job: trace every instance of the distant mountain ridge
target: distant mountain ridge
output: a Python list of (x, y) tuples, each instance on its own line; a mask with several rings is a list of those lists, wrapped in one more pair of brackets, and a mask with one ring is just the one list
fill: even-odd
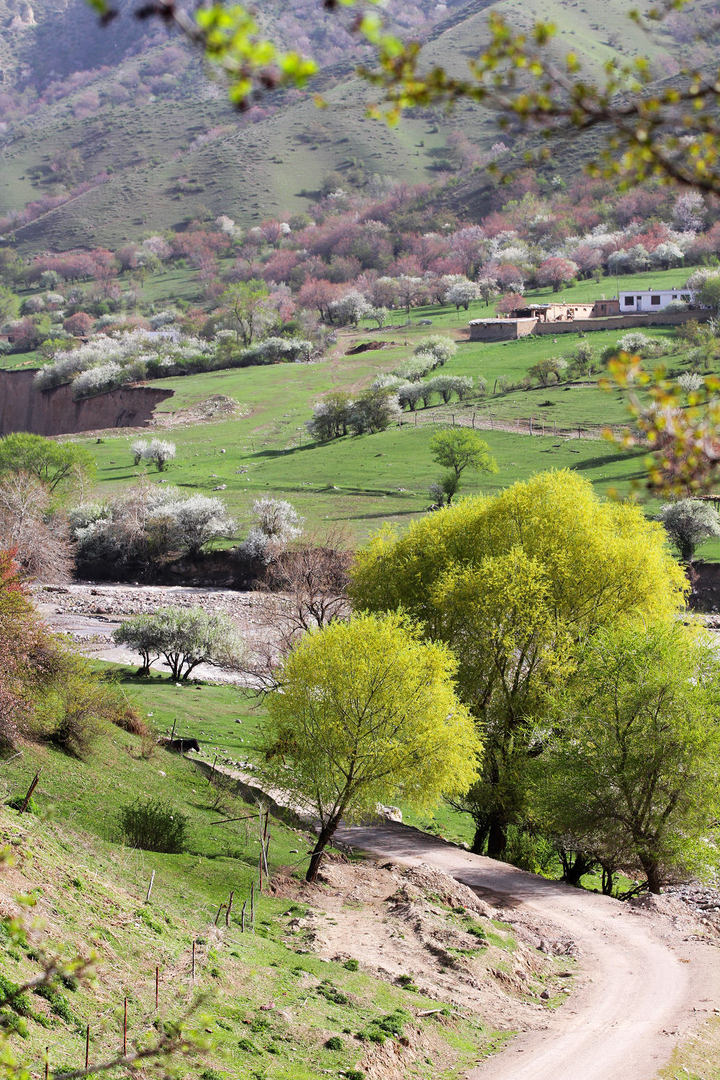
[[(32, 200), (49, 203), (37, 220), (4, 226), (5, 236), (26, 248), (117, 244), (156, 229), (179, 228), (194, 218), (225, 213), (246, 224), (299, 212), (330, 177), (338, 176), (344, 186), (361, 190), (399, 180), (411, 183), (433, 181), (449, 169), (447, 136), (455, 129), (485, 151), (501, 136), (493, 120), (480, 107), (462, 106), (448, 119), (438, 109), (409, 117), (393, 132), (363, 114), (372, 91), (352, 73), (364, 49), (349, 32), (343, 15), (322, 14), (317, 0), (266, 3), (262, 10), (263, 21), (280, 40), (312, 53), (326, 63), (318, 81), (329, 107), (319, 112), (309, 97), (293, 92), (267, 95), (243, 119), (229, 107), (222, 84), (209, 78), (198, 55), (154, 20), (139, 21), (132, 16), (138, 0), (120, 0), (121, 16), (103, 30), (82, 0), (0, 0), (0, 218), (18, 213)], [(425, 38), (427, 60), (460, 72), (467, 58), (482, 49), (488, 9), (497, 9), (521, 29), (537, 17), (554, 19), (561, 31), (560, 46), (574, 49), (592, 70), (614, 55), (647, 54), (659, 79), (668, 77), (691, 48), (701, 61), (712, 56), (712, 40), (701, 46), (687, 39), (682, 22), (658, 28), (648, 40), (628, 19), (625, 0), (608, 0), (600, 14), (592, 0), (460, 0), (432, 5), (412, 0), (394, 6), (400, 34)], [(590, 145), (570, 139), (559, 161), (548, 167), (570, 175), (578, 171)], [(478, 214), (485, 201), (474, 194), (484, 179), (463, 182), (461, 205)], [(691, 4), (696, 23), (710, 14), (711, 1)], [(448, 205), (457, 206), (457, 191), (449, 191)]]

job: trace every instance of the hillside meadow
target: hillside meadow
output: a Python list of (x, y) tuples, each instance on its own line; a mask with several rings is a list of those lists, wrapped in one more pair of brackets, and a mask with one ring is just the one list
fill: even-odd
[[(171, 426), (156, 433), (176, 443), (177, 458), (163, 475), (132, 464), (130, 446), (138, 432), (103, 433), (78, 439), (91, 450), (98, 466), (96, 497), (108, 496), (144, 477), (153, 482), (171, 483), (186, 491), (218, 492), (237, 519), (241, 536), (250, 523), (252, 502), (263, 495), (290, 500), (305, 519), (308, 530), (319, 534), (343, 525), (353, 541), (362, 541), (386, 521), (402, 526), (429, 507), (428, 487), (440, 472), (430, 455), (429, 440), (436, 426), (474, 422), (498, 462), (497, 474), (464, 473), (462, 494), (494, 492), (544, 469), (569, 467), (581, 470), (602, 493), (644, 498), (645, 454), (638, 450), (622, 451), (602, 436), (606, 424), (620, 430), (629, 422), (627, 390), (601, 388), (598, 375), (558, 385), (500, 390), (502, 378), (517, 386), (539, 360), (554, 356), (571, 358), (579, 344), (590, 345), (596, 355), (618, 342), (619, 332), (605, 331), (585, 335), (567, 334), (488, 344), (468, 341), (467, 321), (489, 310), (478, 302), (465, 312), (438, 305), (415, 309), (406, 325), (403, 313), (393, 312), (393, 325), (379, 332), (366, 327), (341, 332), (329, 354), (316, 362), (223, 370), (155, 381), (151, 384), (174, 392), (157, 410)], [(487, 393), (403, 414), (402, 425), (373, 435), (351, 436), (321, 444), (312, 441), (305, 427), (315, 403), (331, 391), (359, 392), (377, 377), (402, 365), (422, 338), (434, 332), (450, 335), (457, 342), (457, 354), (436, 374), (463, 375), (485, 381)], [(219, 422), (172, 425), (172, 414), (220, 394), (239, 402), (241, 416)], [(683, 371), (687, 350), (678, 352), (674, 329), (653, 326), (647, 332), (674, 353), (658, 362)], [(599, 285), (588, 281), (557, 295), (563, 299), (578, 299), (610, 291), (608, 278)], [(638, 287), (661, 282), (662, 274), (620, 280)], [(532, 416), (537, 436), (518, 434)], [(528, 295), (539, 300), (551, 299), (549, 290), (536, 290)], [(573, 437), (553, 436), (555, 430), (575, 432)], [(676, 282), (687, 272), (670, 271)], [(713, 544), (703, 550), (711, 558)]]
[[(366, 1073), (360, 1061), (390, 1039), (407, 1038), (405, 1057), (410, 1074), (418, 1078), (457, 1078), (477, 1059), (500, 1047), (507, 1036), (468, 1009), (450, 1008), (417, 990), (363, 971), (357, 962), (330, 961), (315, 954), (295, 926), (308, 906), (283, 899), (283, 888), (258, 890), (258, 809), (225, 784), (220, 788), (194, 763), (154, 746), (155, 735), (178, 710), (182, 727), (197, 730), (210, 711), (219, 710), (212, 724), (228, 722), (233, 711), (245, 712), (236, 691), (219, 698), (214, 687), (189, 686), (182, 707), (167, 681), (159, 693), (128, 685), (128, 692), (144, 713), (152, 734), (143, 739), (102, 723), (88, 759), (78, 760), (50, 747), (29, 745), (2, 771), (3, 798), (22, 797), (36, 771), (41, 775), (30, 812), (22, 816), (6, 805), (0, 809), (0, 826), (14, 864), (3, 870), (5, 889), (31, 898), (36, 930), (11, 941), (8, 915), (4, 912), (0, 930), (6, 943), (2, 977), (17, 984), (35, 975), (38, 944), (50, 949), (62, 941), (64, 955), (95, 953), (95, 978), (88, 987), (71, 979), (47, 998), (32, 994), (21, 1006), (25, 1034), (18, 1051), (37, 1076), (47, 1053), (51, 1067), (67, 1069), (83, 1065), (86, 1025), (90, 1028), (90, 1064), (113, 1056), (122, 1042), (124, 998), (127, 1002), (128, 1042), (146, 1044), (169, 1022), (182, 1018), (204, 1047), (197, 1060), (178, 1058), (177, 1076), (217, 1080), (239, 1075), (274, 1080), (310, 1080), (324, 1074), (361, 1079)], [(181, 855), (144, 851), (123, 845), (118, 815), (122, 807), (134, 802), (141, 791), (187, 817), (187, 847)], [(310, 840), (306, 834), (273, 818), (269, 857), (270, 877), (302, 873)], [(487, 962), (502, 964), (514, 941), (490, 927), (495, 943), (487, 952)], [(228, 921), (219, 909), (233, 891), (235, 900)], [(255, 883), (254, 929), (250, 917), (249, 897)], [(154, 1003), (156, 966), (159, 972), (158, 1009)], [(421, 1048), (432, 1046), (434, 1061)]]

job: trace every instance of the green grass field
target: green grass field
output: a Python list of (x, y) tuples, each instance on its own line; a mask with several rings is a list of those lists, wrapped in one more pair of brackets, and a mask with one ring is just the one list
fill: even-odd
[[(439, 475), (428, 448), (433, 426), (476, 414), (481, 428), (491, 420), (505, 426), (534, 417), (536, 430), (548, 433), (531, 439), (514, 431), (482, 431), (499, 463), (497, 475), (465, 474), (463, 492), (495, 491), (545, 468), (580, 468), (604, 494), (614, 490), (624, 496), (643, 483), (644, 455), (620, 452), (609, 442), (552, 438), (553, 429), (622, 424), (628, 419), (626, 390), (602, 390), (595, 380), (500, 393), (497, 384), (502, 375), (518, 383), (537, 360), (550, 355), (571, 356), (581, 339), (577, 334), (490, 344), (459, 340), (457, 353), (442, 372), (484, 378), (489, 393), (463, 402), (403, 414), (403, 426), (370, 436), (348, 437), (325, 444), (313, 444), (304, 428), (315, 402), (330, 390), (358, 391), (377, 375), (393, 370), (411, 355), (416, 342), (432, 330), (413, 317), (412, 325), (383, 333), (376, 349), (347, 356), (347, 350), (371, 339), (366, 332), (343, 334), (329, 358), (310, 364), (227, 370), (157, 381), (154, 385), (174, 390), (174, 396), (159, 407), (164, 413), (195, 404), (217, 393), (238, 400), (247, 414), (231, 421), (173, 428), (168, 436), (177, 444), (177, 458), (165, 474), (148, 473), (151, 482), (163, 481), (206, 493), (223, 486), (222, 495), (244, 531), (248, 523), (253, 500), (264, 495), (290, 499), (314, 532), (345, 523), (354, 539), (361, 540), (387, 520), (401, 525), (427, 508), (429, 484)], [(84, 440), (98, 463), (98, 494), (109, 494), (145, 476), (145, 467), (133, 467), (129, 447), (133, 435), (106, 435), (101, 442)], [(438, 308), (426, 310), (441, 321), (442, 332), (462, 335), (467, 316)], [(597, 352), (617, 341), (618, 333), (607, 331), (585, 337)], [(674, 346), (673, 331), (657, 327), (652, 335)]]
[[(148, 1041), (162, 1023), (186, 1012), (196, 993), (205, 1000), (190, 1022), (209, 1045), (198, 1063), (178, 1061), (178, 1076), (203, 1080), (232, 1080), (239, 1075), (275, 1080), (314, 1080), (323, 1075), (340, 1076), (357, 1067), (368, 1045), (358, 1038), (373, 1023), (401, 1008), (412, 1044), (428, 1037), (441, 1064), (439, 1071), (420, 1049), (407, 1051), (407, 1064), (415, 1077), (455, 1077), (480, 1056), (498, 1047), (505, 1037), (462, 1008), (422, 1018), (416, 1013), (439, 1007), (432, 998), (314, 955), (288, 923), (306, 908), (257, 889), (258, 837), (255, 809), (224, 788), (216, 788), (196, 765), (105, 724), (87, 761), (78, 761), (48, 747), (25, 745), (22, 756), (6, 764), (0, 783), (4, 799), (24, 794), (35, 771), (41, 772), (35, 797), (37, 812), (22, 817), (5, 806), (0, 811), (2, 837), (15, 859), (3, 882), (10, 893), (32, 894), (44, 946), (62, 940), (66, 953), (96, 951), (95, 981), (87, 988), (61, 990), (55, 1003), (63, 1015), (54, 1014), (44, 1000), (31, 994), (32, 1014), (17, 1050), (37, 1076), (47, 1047), (52, 1068), (82, 1066), (86, 1023), (91, 1028), (91, 1063), (113, 1055), (121, 1042), (123, 999), (128, 998), (129, 1041)], [(236, 691), (188, 686), (181, 704), (175, 687), (166, 681), (161, 685), (126, 685), (154, 732), (179, 715), (183, 730), (229, 725), (235, 712), (245, 715), (246, 701)], [(141, 794), (152, 795), (188, 817), (188, 851), (173, 856), (132, 849), (121, 844), (117, 812)], [(269, 865), (273, 876), (280, 866), (302, 872), (309, 843), (306, 835), (273, 820)], [(31, 947), (7, 942), (1, 961), (2, 975), (18, 983), (37, 973)], [(255, 932), (241, 932), (241, 910), (256, 883)], [(214, 925), (218, 907), (235, 890), (234, 908), (226, 928), (224, 916)], [(155, 965), (160, 970), (160, 1005), (154, 1011)], [(191, 977), (192, 941), (197, 955), (195, 981)], [(145, 897), (153, 871), (155, 875), (150, 902)], [(334, 1036), (338, 1048), (324, 1046)], [(7, 918), (0, 925), (7, 940)]]
[[(466, 313), (439, 306), (413, 310), (410, 323), (381, 331), (343, 331), (328, 356), (313, 363), (225, 370), (160, 380), (152, 384), (175, 392), (158, 410), (169, 414), (220, 393), (239, 401), (244, 415), (228, 421), (178, 426), (163, 434), (177, 444), (177, 458), (163, 476), (132, 464), (130, 446), (135, 433), (105, 433), (101, 439), (78, 437), (92, 452), (98, 465), (97, 497), (109, 496), (145, 476), (151, 481), (175, 484), (184, 490), (211, 493), (217, 488), (238, 522), (238, 536), (243, 536), (251, 520), (252, 501), (264, 495), (291, 500), (314, 534), (345, 526), (353, 541), (362, 541), (386, 521), (402, 526), (427, 509), (429, 485), (441, 471), (430, 458), (429, 443), (434, 426), (470, 420), (473, 414), (499, 465), (494, 475), (464, 474), (462, 493), (493, 492), (543, 469), (569, 467), (581, 470), (603, 494), (643, 496), (644, 454), (621, 452), (608, 441), (555, 437), (552, 432), (588, 428), (599, 436), (604, 425), (623, 426), (628, 419), (628, 391), (601, 389), (596, 377), (558, 385), (501, 391), (502, 377), (518, 385), (533, 364), (549, 356), (571, 357), (581, 340), (597, 353), (618, 341), (618, 331), (604, 331), (583, 336), (571, 334), (489, 344), (467, 340), (467, 321), (483, 304)], [(305, 428), (315, 402), (331, 390), (359, 391), (380, 374), (390, 372), (407, 360), (421, 338), (434, 331), (450, 335), (459, 343), (457, 353), (441, 372), (484, 379), (488, 392), (466, 401), (403, 413), (403, 425), (380, 433), (314, 445)], [(191, 272), (179, 269), (147, 278), (145, 285), (162, 303), (175, 288), (189, 295), (194, 287)], [(676, 351), (675, 331), (660, 327), (650, 329), (651, 336), (667, 343), (667, 365), (682, 371), (686, 354)], [(608, 278), (599, 286), (584, 281), (567, 295), (609, 293)], [(529, 418), (534, 419), (535, 438), (517, 433), (516, 426), (526, 430)], [(349, 350), (364, 342), (378, 347), (349, 356)], [(705, 547), (704, 557), (717, 557), (719, 544)], [(484, 430), (492, 424), (509, 430)]]

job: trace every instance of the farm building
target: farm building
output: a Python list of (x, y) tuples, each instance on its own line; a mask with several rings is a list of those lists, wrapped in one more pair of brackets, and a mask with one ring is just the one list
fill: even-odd
[(664, 310), (672, 303), (681, 301), (687, 304), (692, 304), (694, 300), (694, 294), (688, 290), (676, 289), (639, 291), (635, 293), (625, 292), (619, 296), (619, 308), (621, 313), (652, 313)]
[(511, 318), (535, 318), (542, 323), (550, 323), (616, 315), (620, 313), (619, 301), (615, 298), (610, 300), (603, 299), (590, 302), (535, 304), (530, 304), (518, 308), (511, 313)]
[[(694, 294), (686, 289), (638, 291), (634, 293), (624, 292), (621, 296), (610, 299), (603, 298), (590, 302), (537, 304), (531, 303), (519, 307), (506, 318), (473, 319), (469, 323), (470, 341), (496, 341), (513, 340), (534, 334), (553, 334), (569, 332), (630, 328), (647, 324), (679, 324), (690, 318), (706, 318), (709, 313), (693, 309)], [(663, 312), (675, 301), (681, 301), (694, 310)]]

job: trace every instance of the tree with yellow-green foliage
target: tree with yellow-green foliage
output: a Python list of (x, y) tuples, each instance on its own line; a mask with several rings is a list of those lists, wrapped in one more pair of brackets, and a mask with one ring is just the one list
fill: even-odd
[(481, 742), (469, 712), (456, 696), (453, 681), (458, 664), (445, 644), (424, 642), (418, 629), (405, 616), (364, 614), (306, 635), (287, 657), (279, 674), (279, 690), (269, 699), (269, 721), (264, 735), (265, 773), (272, 786), (286, 792), (293, 805), (319, 818), (320, 830), (307, 873), (307, 881), (315, 880), (324, 851), (342, 819), (351, 820), (376, 812), (377, 803), (388, 803), (401, 796), (404, 802), (419, 809), (431, 808), (445, 795), (461, 796), (476, 779)]
[(527, 825), (528, 760), (542, 752), (547, 728), (547, 692), (573, 678), (582, 667), (585, 644), (597, 630), (637, 618), (669, 623), (683, 607), (687, 580), (669, 552), (663, 527), (646, 519), (638, 506), (602, 501), (585, 479), (568, 470), (540, 474), (495, 496), (469, 499), (414, 523), (403, 537), (385, 529), (358, 554), (351, 581), (351, 596), (356, 608), (375, 611), (403, 611), (418, 621), (430, 638), (447, 644), (458, 658), (458, 692), (475, 717), (485, 745), (483, 773), (461, 805), (472, 814), (476, 827), (474, 849), (499, 857), (505, 850), (509, 824)]

